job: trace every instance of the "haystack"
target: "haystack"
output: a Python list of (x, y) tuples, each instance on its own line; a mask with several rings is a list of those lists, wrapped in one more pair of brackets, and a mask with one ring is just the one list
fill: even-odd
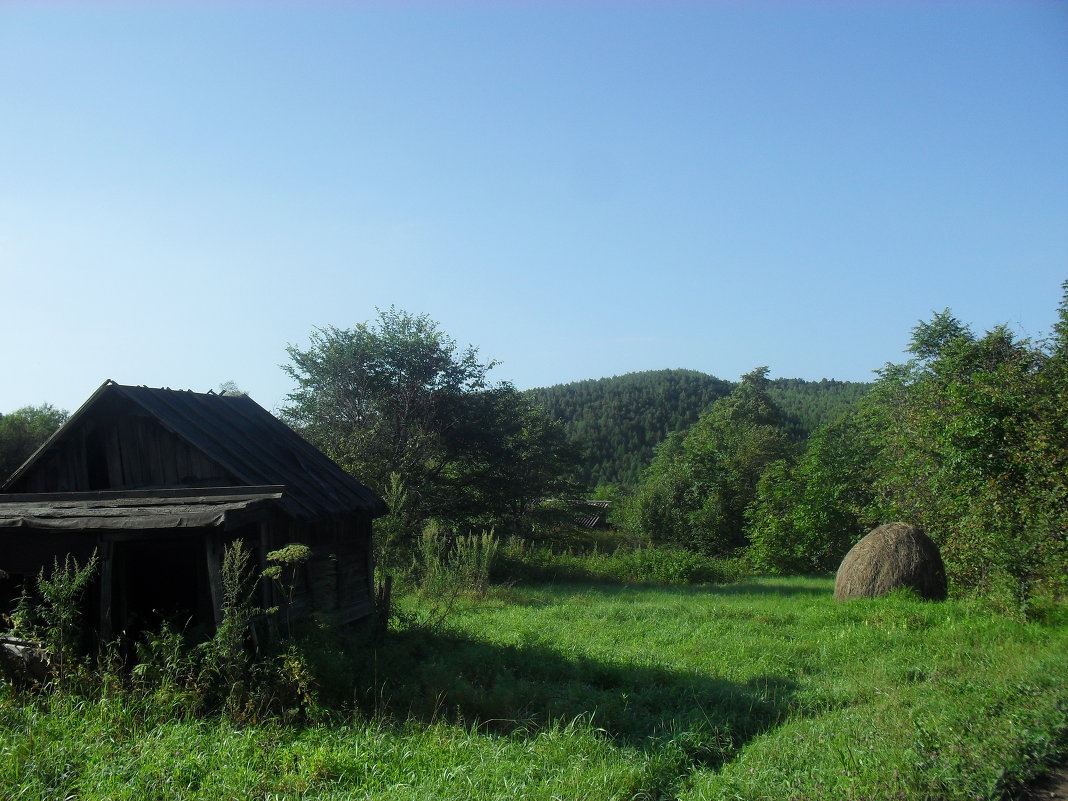
[(881, 596), (899, 588), (911, 588), (922, 598), (930, 600), (945, 600), (947, 593), (947, 584), (944, 566), (938, 547), (921, 529), (907, 523), (895, 522), (879, 526), (862, 539), (847, 553), (837, 572), (834, 594), (836, 600)]

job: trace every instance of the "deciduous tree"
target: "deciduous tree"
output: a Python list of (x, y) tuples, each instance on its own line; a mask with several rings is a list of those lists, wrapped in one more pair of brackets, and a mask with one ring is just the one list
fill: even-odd
[(1018, 339), (1002, 325), (979, 337), (945, 311), (916, 327), (909, 350), (916, 358), (885, 369), (871, 397), (872, 413), (882, 418), (876, 427), (879, 461), (875, 487), (877, 506), (886, 515), (921, 524), (941, 546), (950, 577), (959, 586), (985, 588), (1007, 586), (1022, 604), (1039, 588), (1064, 583), (1068, 513), (1068, 445), (1065, 379), (1068, 285), (1053, 338), (1042, 344)]
[(729, 396), (715, 402), (681, 438), (670, 439), (660, 449), (623, 517), (627, 525), (654, 539), (671, 541), (711, 553), (727, 553), (745, 544), (745, 509), (755, 497), (758, 479), (770, 463), (793, 455), (798, 445), (786, 434), (787, 419), (768, 395), (767, 367), (760, 367), (745, 376)]
[(753, 563), (761, 569), (786, 573), (828, 572), (835, 570), (848, 550), (877, 522), (872, 516), (873, 487), (876, 452), (865, 417), (861, 412), (848, 412), (835, 422), (820, 429), (808, 440), (804, 453), (795, 464), (783, 459), (773, 464), (761, 475), (755, 500), (746, 513), (751, 545), (748, 552)]
[(533, 501), (565, 490), (578, 462), (577, 452), (559, 425), (508, 383), (490, 384), (487, 375), (494, 365), (481, 362), (473, 346), (462, 350), (425, 315), (417, 316), (392, 308), (379, 312), (376, 321), (346, 329), (331, 327), (314, 330), (309, 348), (288, 347), (291, 363), (283, 368), (298, 384), (282, 411), (283, 418), (348, 471), (381, 493), (405, 498), (398, 511), (405, 519), (390, 524), (394, 539), (412, 538), (426, 518), (437, 517), (459, 525), (514, 525), (533, 508)]
[(394, 473), (401, 478), (414, 508), (435, 514), (445, 501), (437, 491), (442, 473), (458, 456), (456, 432), (462, 430), (470, 396), (486, 389), (486, 375), (493, 365), (479, 362), (475, 348), (460, 349), (425, 315), (416, 316), (392, 307), (378, 313), (377, 320), (345, 329), (330, 326), (313, 331), (308, 348), (287, 347), (291, 363), (282, 367), (298, 384), (281, 411), (284, 419), (339, 464), (381, 493)]
[(0, 415), (0, 485), (4, 482), (56, 430), (67, 420), (68, 412), (54, 408), (49, 403), (38, 406), (29, 406), (18, 409), (6, 415)]

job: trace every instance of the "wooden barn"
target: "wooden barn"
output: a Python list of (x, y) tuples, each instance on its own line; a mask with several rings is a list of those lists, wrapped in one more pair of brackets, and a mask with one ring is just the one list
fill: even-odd
[[(222, 592), (221, 564), (224, 547), (240, 538), (249, 546), (260, 571), (267, 566), (266, 554), (293, 542), (309, 546), (312, 555), (297, 569), (291, 616), (318, 612), (338, 622), (354, 621), (373, 612), (372, 519), (388, 511), (383, 501), (249, 397), (119, 385), (108, 380), (0, 489), (0, 569), (8, 576), (0, 581), (0, 601), (7, 611), (25, 579), (70, 554), (84, 562), (96, 551), (100, 568), (87, 604), (102, 639), (156, 625), (165, 618), (210, 632), (221, 618)], [(274, 582), (260, 579), (260, 600), (266, 608), (284, 601)]]

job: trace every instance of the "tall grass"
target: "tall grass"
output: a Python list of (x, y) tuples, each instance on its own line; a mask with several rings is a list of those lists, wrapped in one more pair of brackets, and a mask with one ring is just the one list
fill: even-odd
[(746, 572), (746, 566), (736, 559), (709, 557), (684, 548), (665, 546), (628, 547), (620, 546), (605, 549), (559, 550), (513, 538), (502, 547), (493, 573), (497, 581), (514, 581), (537, 582), (556, 581), (573, 582), (577, 581), (628, 584), (669, 584), (684, 585), (735, 580)]
[(27, 586), (20, 597), (12, 617), (19, 634), (40, 644), (42, 654), (47, 654), (49, 666), (60, 684), (65, 685), (73, 673), (79, 668), (84, 649), (82, 619), (84, 610), (82, 600), (97, 568), (98, 558), (95, 551), (85, 564), (81, 564), (72, 556), (68, 554), (61, 565), (56, 558), (50, 575), (42, 568), (36, 579)]
[(492, 530), (478, 534), (454, 535), (449, 533), (434, 519), (425, 525), (418, 543), (419, 564), (422, 570), (415, 577), (422, 595), (438, 597), (463, 593), (476, 596), (484, 595), (489, 585), (490, 577), (497, 555), (499, 544)]
[(0, 697), (0, 797), (7, 799), (107, 799), (113, 801), (168, 799), (227, 801), (242, 799), (451, 799), (530, 798), (536, 801), (570, 797), (575, 787), (588, 787), (600, 798), (629, 798), (642, 781), (642, 763), (623, 754), (582, 723), (552, 727), (531, 736), (494, 737), (441, 722), (429, 725), (357, 720), (330, 726), (295, 728), (267, 725), (237, 728), (220, 719), (140, 719), (129, 711), (116, 709), (110, 700), (82, 701), (61, 698), (48, 704), (14, 705)]
[[(1068, 709), (1068, 615), (1053, 606), (1042, 621), (1023, 622), (999, 615), (972, 600), (927, 604), (907, 595), (835, 604), (827, 579), (761, 579), (727, 585), (677, 586), (578, 584), (490, 587), (485, 597), (461, 596), (443, 630), (411, 625), (392, 632), (381, 644), (319, 633), (301, 651), (328, 712), (296, 725), (183, 715), (181, 704), (126, 691), (26, 696), (0, 690), (0, 798), (355, 798), (810, 799), (987, 799), (995, 801), (1064, 750)], [(413, 593), (400, 600), (412, 621), (429, 600)]]

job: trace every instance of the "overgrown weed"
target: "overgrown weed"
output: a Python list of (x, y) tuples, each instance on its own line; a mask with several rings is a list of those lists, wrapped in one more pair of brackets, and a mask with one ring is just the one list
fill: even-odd
[(608, 550), (554, 550), (551, 546), (533, 544), (513, 537), (502, 547), (494, 574), (494, 580), (536, 582), (554, 581), (635, 584), (661, 584), (684, 585), (723, 582), (735, 580), (749, 573), (748, 566), (736, 558), (709, 557), (684, 548), (669, 546), (633, 546), (619, 545)]

